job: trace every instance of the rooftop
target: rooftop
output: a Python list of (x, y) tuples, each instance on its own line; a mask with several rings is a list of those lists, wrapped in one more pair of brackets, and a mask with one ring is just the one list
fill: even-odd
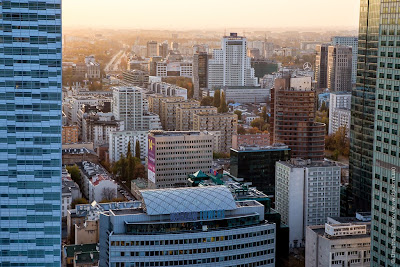
[(339, 165), (335, 162), (326, 160), (322, 161), (319, 161), (305, 160), (301, 158), (293, 158), (288, 161), (279, 161), (279, 163), (280, 163), (287, 166), (292, 168), (309, 167), (334, 167)]
[(159, 215), (183, 212), (194, 212), (220, 210), (233, 210), (237, 208), (234, 198), (228, 188), (224, 186), (212, 186), (208, 187), (184, 188), (179, 188), (155, 190), (144, 190), (140, 191), (142, 195), (145, 210), (148, 215)]
[(158, 136), (158, 137), (163, 136), (195, 136), (204, 135), (205, 133), (198, 131), (168, 131), (158, 130), (154, 130), (149, 132), (149, 135)]
[(267, 151), (286, 150), (290, 150), (290, 149), (287, 145), (281, 144), (273, 144), (275, 145), (262, 147), (258, 146), (240, 146), (239, 149), (235, 149), (231, 148), (232, 151), (239, 152), (262, 152)]

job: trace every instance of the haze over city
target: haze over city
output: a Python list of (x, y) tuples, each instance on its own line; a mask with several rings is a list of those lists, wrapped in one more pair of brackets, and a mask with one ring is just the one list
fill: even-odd
[(306, 0), (302, 1), (288, 0), (273, 1), (269, 0), (259, 0), (244, 2), (240, 0), (205, 0), (200, 2), (179, 0), (157, 0), (143, 1), (115, 0), (111, 2), (104, 0), (68, 0), (63, 2), (63, 27), (92, 27), (115, 28), (150, 29), (168, 29), (172, 30), (237, 28), (238, 29), (247, 28), (297, 30), (347, 30), (357, 29), (359, 16), (359, 0), (337, 0), (333, 1), (321, 0)]

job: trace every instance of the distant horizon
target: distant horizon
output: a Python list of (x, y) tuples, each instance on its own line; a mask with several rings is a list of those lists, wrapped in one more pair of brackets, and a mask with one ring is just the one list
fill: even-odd
[(243, 4), (243, 1), (235, 0), (221, 0), (217, 1), (203, 0), (201, 4), (180, 0), (157, 0), (141, 1), (115, 0), (111, 3), (105, 0), (69, 0), (63, 2), (63, 25), (65, 29), (72, 28), (118, 29), (141, 30), (173, 30), (186, 31), (190, 30), (209, 31), (216, 31), (225, 29), (266, 30), (270, 29), (274, 30), (319, 31), (334, 31), (358, 30), (360, 0), (305, 0), (301, 1), (291, 0), (280, 0), (279, 2), (266, 0), (255, 0), (250, 3)]

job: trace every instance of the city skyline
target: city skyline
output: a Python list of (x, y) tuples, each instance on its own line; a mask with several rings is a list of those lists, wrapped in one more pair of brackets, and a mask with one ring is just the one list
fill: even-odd
[[(229, 1), (217, 1), (205, 0), (200, 4), (205, 7), (203, 12), (194, 12), (192, 3), (180, 0), (160, 1), (161, 0), (134, 2), (129, 2), (122, 0), (115, 0), (113, 5), (109, 5), (105, 0), (87, 0), (83, 2), (76, 0), (71, 0), (63, 2), (63, 27), (88, 27), (134, 29), (174, 29), (185, 30), (194, 29), (209, 30), (214, 29), (260, 29), (276, 29), (283, 28), (304, 30), (317, 29), (344, 30), (354, 30), (358, 29), (359, 11), (359, 0), (335, 0), (333, 6), (329, 1), (311, 0), (300, 1), (286, 0), (272, 2), (259, 0), (253, 1), (251, 5), (244, 5), (237, 0)], [(286, 19), (281, 19), (284, 13)], [(207, 18), (203, 15), (207, 12)], [(231, 15), (239, 12), (239, 15)], [(349, 7), (344, 9), (343, 6)]]

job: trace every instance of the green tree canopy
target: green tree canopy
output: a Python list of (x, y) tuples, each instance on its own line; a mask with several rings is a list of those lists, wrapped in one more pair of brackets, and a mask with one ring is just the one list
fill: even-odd
[(213, 104), (214, 98), (209, 96), (205, 96), (207, 97), (203, 97), (200, 104), (202, 106), (213, 106)]
[(238, 120), (242, 120), (242, 112), (239, 110), (235, 110), (234, 113), (235, 114), (238, 116)]
[(229, 110), (227, 106), (224, 92), (222, 92), (220, 101), (220, 105), (218, 109), (218, 113), (225, 113), (229, 111), (227, 110)]
[(139, 159), (140, 159), (141, 152), (140, 148), (140, 144), (139, 140), (136, 140), (135, 147), (135, 157)]
[(219, 106), (220, 108), (220, 104), (221, 94), (219, 89), (217, 89), (216, 91), (215, 89), (213, 101), (213, 106), (218, 108)]

